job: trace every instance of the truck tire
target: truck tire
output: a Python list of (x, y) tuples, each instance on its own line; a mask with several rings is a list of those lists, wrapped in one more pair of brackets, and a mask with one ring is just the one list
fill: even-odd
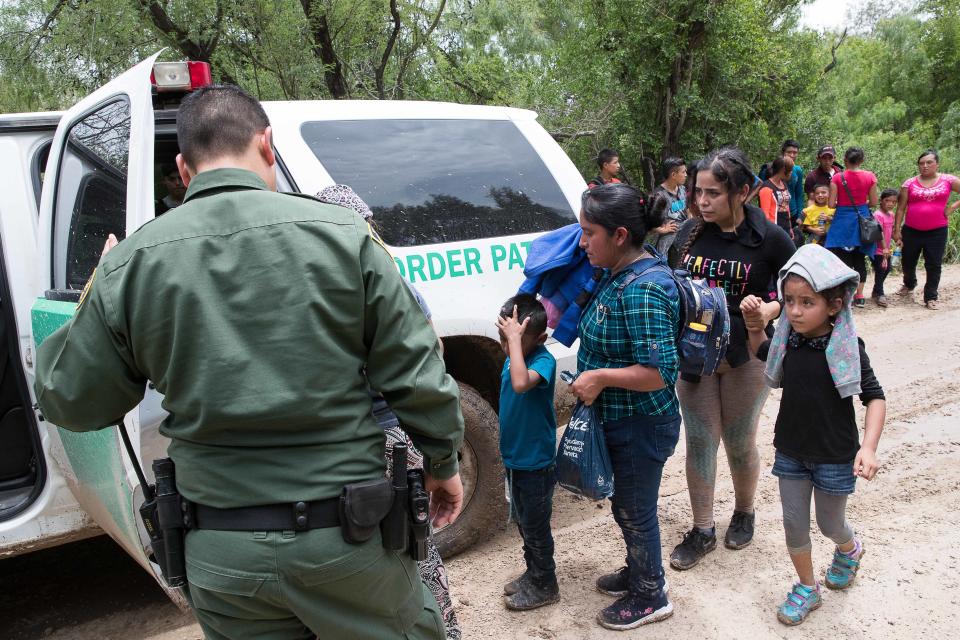
[(464, 441), (459, 452), (461, 477), (464, 487), (464, 504), (461, 514), (455, 522), (434, 532), (434, 540), (443, 558), (451, 557), (467, 549), (481, 539), (487, 538), (506, 523), (508, 507), (505, 496), (504, 469), (499, 449), (499, 424), (497, 415), (491, 406), (474, 388), (458, 382), (465, 428)]

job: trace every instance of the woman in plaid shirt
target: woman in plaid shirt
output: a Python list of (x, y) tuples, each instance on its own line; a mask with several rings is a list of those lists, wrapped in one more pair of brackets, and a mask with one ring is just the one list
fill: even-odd
[(580, 221), (582, 236), (580, 243), (592, 265), (607, 270), (594, 297), (582, 315), (579, 327), (578, 369), (580, 373), (570, 390), (586, 404), (594, 404), (602, 421), (615, 479), (615, 494), (611, 499), (614, 518), (622, 530), (627, 550), (626, 566), (597, 579), (597, 589), (619, 599), (597, 615), (601, 626), (613, 629), (628, 629), (671, 616), (673, 608), (666, 595), (657, 514), (657, 501), (663, 466), (678, 442), (680, 426), (679, 406), (674, 387), (678, 374), (676, 335), (679, 321), (678, 292), (672, 278), (656, 269), (623, 286), (630, 271), (640, 272), (661, 258), (648, 252), (641, 243), (649, 230), (662, 224), (665, 198), (654, 198), (652, 206), (641, 206), (638, 192), (625, 184), (607, 184), (584, 192)]

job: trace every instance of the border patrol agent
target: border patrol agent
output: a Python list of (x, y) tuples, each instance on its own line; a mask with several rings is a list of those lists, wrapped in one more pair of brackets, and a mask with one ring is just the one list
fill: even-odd
[[(148, 379), (164, 394), (167, 417), (160, 431), (171, 439), (168, 455), (175, 461), (179, 494), (197, 505), (197, 526), (185, 535), (188, 595), (207, 638), (443, 638), (444, 632), (434, 597), (423, 587), (410, 553), (384, 550), (379, 533), (361, 544), (347, 544), (330, 516), (345, 485), (384, 477), (384, 433), (371, 416), (364, 367), (424, 455), (435, 526), (454, 521), (463, 501), (456, 456), (464, 432), (456, 384), (446, 373), (435, 336), (400, 277), (391, 257), (352, 210), (275, 192), (275, 164), (269, 122), (258, 101), (234, 87), (213, 86), (186, 97), (179, 111), (177, 163), (187, 189), (184, 204), (151, 222), (105, 254), (72, 321), (48, 338), (38, 351), (36, 390), (40, 407), (50, 422), (75, 431), (95, 430), (117, 422), (142, 399)], [(247, 520), (246, 530), (216, 529), (223, 516)], [(290, 525), (266, 524), (278, 516)]]

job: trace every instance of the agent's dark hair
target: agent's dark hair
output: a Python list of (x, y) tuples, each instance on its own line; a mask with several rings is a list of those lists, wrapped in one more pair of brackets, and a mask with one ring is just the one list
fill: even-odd
[(883, 190), (880, 194), (880, 200), (890, 197), (899, 197), (899, 192), (897, 189), (889, 188)]
[(676, 171), (685, 166), (685, 163), (683, 159), (678, 157), (668, 157), (661, 163), (661, 180), (665, 181)]
[[(754, 185), (755, 179), (749, 160), (743, 151), (735, 146), (727, 146), (712, 152), (699, 162), (691, 174), (691, 184), (695, 187), (688, 191), (688, 210), (697, 211), (695, 204), (695, 188), (697, 176), (700, 172), (710, 171), (714, 178), (726, 188), (728, 201), (731, 210), (735, 207), (735, 196), (746, 186), (750, 188)], [(688, 235), (679, 252), (681, 260), (686, 256), (702, 231), (704, 224), (702, 217), (696, 215), (696, 222)], [(695, 205), (690, 207), (691, 202)]]
[(605, 164), (611, 162), (615, 158), (619, 158), (619, 153), (615, 150), (607, 148), (603, 148), (598, 154), (596, 160), (598, 166), (601, 170)]
[(213, 159), (227, 155), (237, 155), (243, 153), (251, 142), (252, 138), (270, 125), (268, 118), (258, 100), (236, 86), (230, 85), (212, 85), (193, 92), (182, 101), (177, 113), (177, 135), (180, 152), (187, 163), (193, 167), (200, 161)]
[(584, 192), (582, 196), (582, 215), (589, 223), (601, 226), (611, 235), (621, 226), (630, 233), (630, 244), (635, 247), (642, 247), (645, 237), (649, 231), (663, 223), (663, 211), (655, 212), (650, 199), (642, 199), (638, 191), (629, 185), (621, 183), (611, 183), (595, 187)]
[(781, 146), (781, 154), (784, 154), (788, 148), (796, 148), (799, 152), (800, 146), (799, 141), (792, 139), (786, 139)]
[[(843, 300), (847, 290), (847, 285), (844, 283), (815, 292), (815, 294), (825, 299), (828, 304), (837, 299)], [(786, 276), (783, 284), (785, 289), (786, 283), (792, 280), (804, 283), (812, 287), (807, 279), (797, 273), (791, 273)]]
[(786, 164), (785, 156), (777, 156), (773, 161), (770, 166), (768, 176), (775, 176), (783, 172)]
[(844, 154), (844, 163), (852, 165), (859, 165), (863, 163), (865, 159), (865, 153), (863, 149), (859, 147), (848, 147)]
[(917, 162), (919, 162), (924, 156), (932, 155), (937, 163), (939, 164), (940, 160), (938, 152), (932, 148), (928, 148), (919, 155)]
[(512, 317), (514, 305), (517, 307), (517, 319), (521, 324), (528, 316), (530, 320), (524, 334), (538, 337), (546, 332), (547, 326), (547, 313), (542, 303), (533, 294), (518, 294), (505, 301), (500, 310), (499, 315), (505, 318)]

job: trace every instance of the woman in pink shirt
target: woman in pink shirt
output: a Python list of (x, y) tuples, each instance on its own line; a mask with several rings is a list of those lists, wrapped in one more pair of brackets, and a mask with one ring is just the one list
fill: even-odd
[(844, 170), (833, 175), (831, 179), (828, 207), (836, 209), (832, 222), (827, 232), (824, 246), (832, 251), (848, 266), (856, 271), (860, 277), (853, 304), (860, 309), (865, 306), (863, 291), (866, 279), (866, 259), (873, 259), (876, 249), (876, 243), (861, 243), (859, 228), (859, 217), (871, 217), (871, 209), (876, 206), (878, 201), (877, 178), (872, 172), (860, 169), (866, 157), (863, 149), (858, 147), (849, 147), (844, 154)]
[(924, 304), (930, 309), (937, 309), (938, 288), (948, 235), (949, 217), (960, 205), (960, 200), (948, 206), (948, 201), (952, 192), (960, 193), (960, 179), (952, 175), (938, 173), (939, 157), (935, 150), (931, 149), (923, 152), (918, 159), (919, 175), (905, 181), (900, 190), (893, 234), (893, 238), (902, 248), (903, 285), (897, 294), (909, 297), (917, 284), (916, 269), (921, 253), (924, 257), (926, 276), (923, 295)]

